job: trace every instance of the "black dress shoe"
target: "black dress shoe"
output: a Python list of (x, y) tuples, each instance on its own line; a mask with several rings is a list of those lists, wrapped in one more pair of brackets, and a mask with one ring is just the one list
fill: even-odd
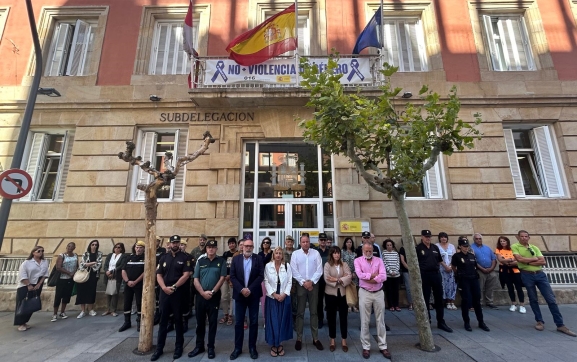
[(438, 323), (437, 326), (440, 329), (445, 331), (449, 333), (451, 333), (454, 331), (444, 322), (440, 323)]
[(249, 350), (251, 359), (257, 359), (258, 357), (258, 353), (256, 349), (254, 348)]
[(150, 361), (154, 361), (158, 360), (163, 353), (163, 351), (161, 350), (156, 350), (151, 357)]
[(479, 328), (485, 331), (489, 332), (490, 330), (488, 326), (483, 322), (480, 322), (479, 324)]
[(390, 331), (391, 330), (389, 326), (385, 324), (386, 331)]
[(182, 356), (183, 352), (183, 348), (181, 347), (177, 347), (179, 348), (176, 348), (174, 353), (173, 355), (173, 359), (178, 359)]
[(488, 306), (489, 308), (494, 310), (498, 310), (499, 308), (493, 304), (487, 304), (487, 308)]
[(192, 358), (200, 354), (205, 352), (205, 348), (203, 347), (195, 347), (192, 351), (188, 353), (188, 357)]
[(297, 340), (295, 344), (295, 350), (300, 351), (302, 348), (302, 342), (298, 340)]
[(208, 348), (208, 352), (207, 354), (209, 359), (214, 359), (216, 355), (215, 356), (215, 352), (214, 348)]
[(321, 342), (319, 341), (321, 340), (315, 340), (317, 341), (313, 341), (313, 345), (318, 349), (316, 350), (324, 350), (324, 348)]
[(230, 360), (235, 360), (242, 352), (242, 351), (238, 349), (233, 349), (235, 350), (231, 353), (230, 358)]
[(472, 330), (471, 325), (470, 327), (470, 323), (465, 323), (464, 326), (465, 330), (471, 332)]

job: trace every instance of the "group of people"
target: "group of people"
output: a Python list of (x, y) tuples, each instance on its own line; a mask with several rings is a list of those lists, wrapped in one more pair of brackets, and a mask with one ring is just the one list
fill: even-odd
[[(218, 324), (234, 325), (235, 340), (230, 359), (235, 360), (243, 351), (244, 331), (248, 329), (248, 348), (251, 359), (258, 358), (257, 346), (259, 305), (265, 322), (265, 337), (273, 357), (285, 355), (284, 342), (293, 339), (296, 331), (295, 350), (302, 350), (305, 307), (308, 302), (312, 343), (319, 351), (325, 349), (318, 335), (318, 329), (323, 328), (325, 312), (329, 331), (329, 350), (336, 351), (337, 323), (341, 336), (341, 349), (347, 353), (348, 313), (360, 311), (362, 355), (367, 360), (371, 352), (369, 324), (373, 311), (376, 319), (378, 350), (386, 358), (391, 358), (386, 339), (385, 310), (399, 311), (399, 285), (402, 278), (406, 287), (409, 310), (413, 310), (406, 251), (403, 246), (397, 251), (394, 241), (386, 239), (380, 248), (371, 232), (362, 232), (362, 244), (356, 248), (351, 238), (345, 238), (342, 249), (332, 243), (325, 233), (319, 233), (318, 246), (311, 245), (309, 234), (303, 234), (299, 241), (299, 248), (295, 248), (295, 240), (289, 235), (285, 240), (285, 248), (272, 248), (271, 238), (263, 238), (257, 255), (253, 239), (228, 239), (228, 250), (222, 256), (217, 256), (217, 242), (201, 235), (198, 246), (187, 254), (186, 243), (177, 235), (170, 236), (167, 247), (161, 246), (162, 238), (157, 237), (157, 310), (153, 319), (160, 324), (156, 349), (150, 360), (155, 361), (162, 355), (168, 330), (176, 329), (176, 343), (173, 358), (178, 360), (183, 354), (184, 338), (193, 305), (196, 312), (196, 344), (188, 356), (193, 357), (207, 351), (209, 359), (215, 358), (215, 343)], [(482, 243), (482, 235), (474, 233), (472, 245), (465, 236), (459, 237), (457, 249), (450, 243), (447, 233), (438, 233), (438, 244), (431, 243), (432, 231), (423, 229), (420, 242), (415, 246), (425, 303), (429, 303), (433, 294), (432, 308), (436, 310), (437, 327), (447, 332), (453, 331), (444, 321), (444, 309), (455, 310), (456, 290), (460, 292), (462, 317), (466, 331), (471, 331), (469, 311), (475, 312), (479, 328), (486, 331), (491, 330), (484, 322), (481, 302), (491, 309), (497, 309), (493, 302), (493, 292), (500, 284), (507, 287), (511, 301), (510, 311), (525, 313), (523, 287), (525, 286), (536, 321), (535, 328), (541, 332), (545, 328), (537, 297), (537, 287), (548, 304), (558, 331), (576, 337), (565, 325), (547, 278), (542, 270), (545, 260), (537, 246), (529, 244), (529, 233), (521, 229), (517, 236), (519, 242), (512, 245), (507, 237), (499, 236), (495, 251)], [(75, 291), (81, 311), (77, 318), (96, 315), (94, 308), (97, 283), (100, 277), (106, 285), (107, 309), (103, 314), (115, 316), (120, 288), (124, 288), (124, 322), (118, 332), (131, 328), (131, 311), (134, 300), (137, 312), (136, 324), (139, 330), (144, 269), (144, 242), (139, 241), (133, 246), (131, 254), (126, 254), (123, 243), (117, 243), (103, 263), (98, 241), (93, 239), (79, 261), (73, 241), (67, 245), (66, 252), (57, 256), (55, 270), (61, 274), (56, 283), (53, 321), (67, 318), (66, 307)], [(36, 246), (20, 268), (16, 300), (17, 306), (27, 297), (40, 294), (49, 274), (48, 262), (44, 257), (44, 248)], [(30, 315), (16, 313), (14, 323), (20, 331), (28, 330)], [(88, 271), (89, 277), (81, 283), (75, 283), (73, 277), (79, 270)], [(224, 317), (218, 320), (219, 308), (223, 309)], [(208, 338), (205, 346), (206, 325), (208, 321)]]

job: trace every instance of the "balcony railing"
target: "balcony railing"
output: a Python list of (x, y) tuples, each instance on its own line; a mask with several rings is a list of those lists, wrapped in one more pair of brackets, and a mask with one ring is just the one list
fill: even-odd
[(577, 286), (577, 255), (573, 254), (564, 254), (554, 255), (545, 255), (546, 265), (543, 269), (547, 276), (550, 283), (556, 286)]
[[(274, 58), (253, 66), (242, 66), (230, 59), (219, 57), (202, 57), (193, 60), (191, 85), (193, 89), (200, 90), (214, 88), (220, 89), (227, 88), (300, 88), (299, 66), (299, 56)], [(342, 74), (341, 83), (346, 87), (376, 87), (382, 85), (383, 77), (379, 71), (383, 63), (378, 56), (340, 55), (337, 72)], [(316, 64), (323, 68), (328, 65), (328, 57), (314, 56), (308, 56), (309, 62)]]

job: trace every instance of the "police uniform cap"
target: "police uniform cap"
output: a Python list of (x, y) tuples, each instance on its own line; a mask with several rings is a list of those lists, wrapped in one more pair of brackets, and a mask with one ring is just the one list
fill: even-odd
[(136, 243), (136, 246), (145, 247), (146, 245), (144, 241), (140, 240), (139, 239)]
[(285, 240), (289, 240), (294, 241), (294, 238), (292, 236), (288, 235), (285, 237)]
[(363, 237), (361, 238), (369, 238), (371, 237), (371, 233), (367, 231), (363, 231), (365, 232), (362, 232), (361, 236)]
[(185, 245), (186, 246), (187, 245), (187, 241), (183, 240), (182, 239), (180, 243), (182, 244), (180, 245)]
[(327, 234), (325, 233), (319, 233), (319, 234), (318, 238), (321, 239), (325, 239), (326, 241), (327, 237)]
[(206, 247), (217, 247), (217, 243), (216, 240), (209, 240), (208, 242), (207, 240)]
[(461, 246), (469, 246), (469, 243), (467, 238), (462, 236), (460, 237), (459, 237), (458, 241), (458, 245)]
[(426, 236), (428, 237), (432, 236), (432, 234), (430, 230), (426, 229), (424, 230), (422, 230), (421, 233), (422, 236)]
[(200, 237), (201, 238), (205, 240), (207, 240), (207, 236), (205, 234), (201, 234)]
[(178, 243), (176, 242), (180, 243), (181, 241), (181, 239), (179, 235), (174, 235), (172, 236), (171, 236), (169, 240), (170, 240), (171, 243)]

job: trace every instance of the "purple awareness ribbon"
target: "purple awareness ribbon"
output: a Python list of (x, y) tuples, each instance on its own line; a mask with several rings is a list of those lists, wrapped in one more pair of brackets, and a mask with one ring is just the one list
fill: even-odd
[(352, 59), (350, 63), (350, 65), (352, 69), (350, 73), (347, 78), (348, 81), (351, 81), (355, 74), (361, 79), (361, 81), (365, 79), (364, 75), (359, 71), (358, 66), (359, 68), (359, 63), (357, 59)]
[(211, 80), (214, 83), (218, 76), (220, 75), (226, 83), (229, 80), (223, 70), (224, 68), (224, 61), (218, 61), (216, 65), (216, 71)]

